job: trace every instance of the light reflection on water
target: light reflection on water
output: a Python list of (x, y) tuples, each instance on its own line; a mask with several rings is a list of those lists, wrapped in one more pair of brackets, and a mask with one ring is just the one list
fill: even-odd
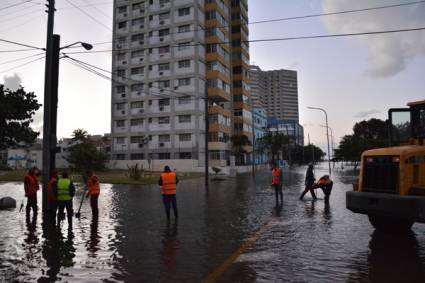
[[(100, 213), (98, 221), (92, 221), (89, 203), (84, 202), (81, 219), (74, 218), (74, 231), (68, 234), (66, 225), (59, 231), (52, 229), (43, 229), (40, 214), (35, 221), (25, 222), (25, 213), (17, 210), (0, 211), (0, 280), (22, 282), (50, 282), (58, 280), (69, 282), (199, 282), (221, 264), (264, 224), (269, 224), (257, 241), (224, 273), (219, 282), (248, 282), (293, 281), (326, 282), (330, 281), (371, 282), (401, 282), (405, 278), (410, 282), (425, 282), (425, 225), (416, 224), (411, 234), (400, 236), (388, 236), (373, 231), (365, 216), (353, 214), (345, 208), (345, 191), (351, 189), (352, 175), (346, 171), (333, 174), (335, 183), (330, 206), (325, 206), (323, 201), (312, 202), (308, 194), (303, 202), (298, 200), (304, 180), (304, 168), (290, 172), (284, 172), (285, 180), (284, 203), (282, 207), (275, 207), (274, 196), (269, 184), (270, 180), (269, 172), (257, 174), (255, 180), (247, 174), (226, 181), (214, 182), (208, 190), (203, 189), (203, 179), (183, 181), (178, 187), (179, 222), (166, 222), (159, 191), (156, 186), (141, 187), (118, 185), (103, 185), (99, 206)], [(17, 199), (19, 206), (23, 198), (23, 188), (21, 183), (2, 183), (0, 187), (0, 196), (9, 195)], [(317, 177), (326, 173), (323, 167), (316, 170)], [(80, 196), (76, 196), (74, 210)]]

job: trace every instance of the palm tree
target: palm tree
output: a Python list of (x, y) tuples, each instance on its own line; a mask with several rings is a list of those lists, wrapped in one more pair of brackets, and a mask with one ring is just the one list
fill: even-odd
[(72, 135), (72, 139), (75, 141), (82, 141), (82, 142), (87, 140), (88, 136), (88, 132), (85, 130), (80, 128), (75, 130), (74, 130)]
[(272, 160), (272, 162), (275, 162), (278, 158), (279, 160), (281, 155), (283, 159), (283, 151), (284, 153), (286, 147), (289, 143), (289, 137), (281, 133), (277, 133), (267, 132), (267, 134), (262, 137), (258, 140), (258, 145), (259, 143), (260, 147), (267, 151), (270, 156), (271, 154)]

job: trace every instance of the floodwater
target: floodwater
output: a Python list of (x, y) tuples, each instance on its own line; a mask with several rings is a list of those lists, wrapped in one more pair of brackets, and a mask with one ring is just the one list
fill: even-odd
[[(285, 180), (284, 202), (282, 207), (275, 207), (274, 193), (270, 188), (269, 172), (257, 173), (254, 180), (249, 174), (224, 181), (212, 181), (209, 190), (204, 189), (203, 179), (183, 181), (178, 186), (179, 221), (166, 222), (161, 200), (160, 191), (157, 186), (140, 187), (117, 185), (103, 185), (99, 201), (100, 213), (98, 221), (92, 221), (88, 202), (83, 203), (81, 220), (74, 218), (73, 232), (69, 234), (66, 223), (60, 231), (43, 228), (41, 217), (27, 223), (24, 210), (19, 213), (19, 207), (23, 199), (23, 189), (20, 183), (0, 183), (0, 196), (11, 196), (18, 200), (18, 209), (0, 212), (0, 282), (197, 282), (207, 279), (213, 279), (221, 282), (425, 282), (425, 224), (415, 224), (411, 233), (400, 235), (388, 235), (375, 232), (369, 223), (366, 216), (354, 214), (345, 209), (345, 192), (352, 189), (352, 171), (337, 171), (333, 173), (334, 185), (330, 206), (325, 206), (323, 200), (312, 202), (309, 193), (302, 202), (297, 199), (303, 188), (305, 167), (284, 172)], [(316, 177), (326, 174), (325, 168), (317, 168)], [(76, 196), (74, 210), (80, 196)]]

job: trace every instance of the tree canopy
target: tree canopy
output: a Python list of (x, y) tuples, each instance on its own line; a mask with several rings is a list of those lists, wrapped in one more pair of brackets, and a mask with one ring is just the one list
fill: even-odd
[(372, 119), (366, 121), (362, 121), (355, 124), (353, 128), (353, 135), (346, 135), (342, 138), (338, 147), (335, 151), (335, 158), (341, 160), (356, 162), (360, 161), (360, 158), (363, 151), (375, 148), (380, 148), (388, 146), (388, 126), (386, 122), (379, 119), (372, 118)]
[(33, 122), (33, 116), (38, 109), (40, 108), (41, 104), (38, 104), (35, 94), (32, 92), (25, 92), (24, 88), (21, 87), (15, 91), (10, 90), (4, 87), (4, 85), (0, 84), (0, 149), (5, 149), (9, 147), (18, 146), (30, 145), (34, 143), (39, 133), (34, 131), (30, 126), (31, 122)]

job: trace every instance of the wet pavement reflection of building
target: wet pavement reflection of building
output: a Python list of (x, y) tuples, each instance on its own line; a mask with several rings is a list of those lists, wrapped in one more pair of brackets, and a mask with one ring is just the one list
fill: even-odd
[[(69, 234), (65, 225), (59, 230), (43, 224), (40, 217), (26, 221), (25, 214), (16, 210), (0, 212), (0, 282), (52, 282), (56, 281), (75, 282), (199, 282), (211, 274), (260, 231), (244, 252), (217, 277), (218, 282), (271, 282), (275, 281), (320, 282), (425, 282), (425, 225), (416, 223), (411, 234), (403, 235), (388, 235), (374, 232), (365, 216), (353, 214), (345, 208), (345, 191), (351, 189), (352, 174), (347, 171), (334, 173), (335, 183), (330, 205), (326, 206), (321, 192), (317, 202), (313, 202), (308, 194), (303, 202), (298, 200), (304, 182), (304, 168), (290, 172), (285, 172), (284, 201), (282, 206), (276, 206), (268, 172), (257, 174), (254, 180), (250, 175), (243, 175), (224, 181), (212, 182), (209, 190), (204, 190), (202, 179), (184, 181), (179, 185), (177, 198), (180, 216), (178, 223), (172, 220), (167, 224), (162, 205), (160, 191), (156, 186), (144, 187), (103, 185), (100, 201), (100, 214), (98, 219), (92, 219), (89, 204), (84, 202), (81, 219), (74, 218), (73, 231)], [(23, 197), (21, 184), (15, 183), (0, 184), (0, 195), (10, 195), (20, 202)], [(316, 178), (322, 173), (318, 168)]]

